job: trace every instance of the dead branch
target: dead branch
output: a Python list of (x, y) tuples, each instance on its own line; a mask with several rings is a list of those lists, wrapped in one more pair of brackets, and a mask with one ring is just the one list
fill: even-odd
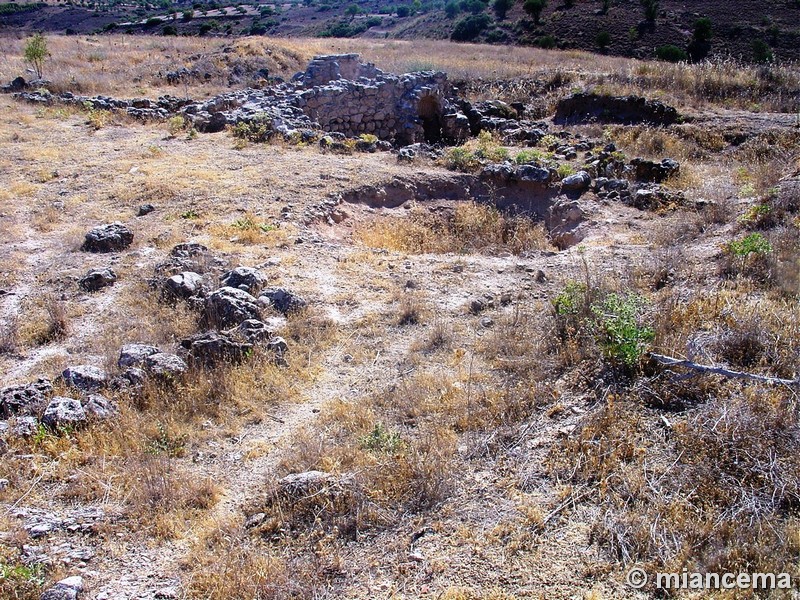
[(714, 374), (730, 378), (745, 379), (758, 382), (776, 385), (800, 386), (800, 376), (794, 379), (787, 379), (772, 377), (737, 371), (721, 367), (699, 364), (688, 360), (671, 357), (651, 352), (649, 354), (650, 358), (663, 365), (681, 367), (703, 373)]

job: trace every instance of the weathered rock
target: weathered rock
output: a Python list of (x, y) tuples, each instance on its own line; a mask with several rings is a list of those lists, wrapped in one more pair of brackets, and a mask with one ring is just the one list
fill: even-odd
[(112, 285), (117, 281), (117, 274), (110, 268), (102, 268), (100, 269), (93, 269), (87, 272), (85, 276), (79, 280), (78, 284), (84, 291), (93, 292)]
[(221, 278), (222, 285), (243, 290), (254, 296), (258, 294), (265, 282), (265, 278), (256, 269), (240, 266), (224, 274)]
[(588, 189), (591, 183), (591, 178), (586, 171), (580, 171), (564, 178), (561, 183), (562, 191), (575, 192), (582, 192)]
[(579, 201), (559, 200), (548, 208), (547, 223), (553, 243), (561, 249), (567, 248), (580, 242), (583, 238), (584, 234), (580, 226), (586, 219), (586, 214)]
[(83, 407), (88, 417), (100, 420), (108, 419), (114, 416), (118, 413), (118, 408), (115, 403), (109, 400), (103, 396), (98, 394), (88, 394), (83, 401)]
[(186, 300), (203, 296), (205, 292), (203, 277), (197, 273), (187, 271), (176, 274), (170, 277), (164, 281), (163, 291), (166, 298), (171, 299), (181, 299)]
[(350, 474), (335, 475), (323, 471), (313, 470), (287, 475), (278, 481), (279, 492), (292, 500), (300, 500), (313, 494), (328, 493), (335, 494), (353, 486), (355, 482), (354, 477)]
[(245, 342), (239, 342), (233, 339), (227, 334), (214, 331), (209, 331), (182, 340), (181, 345), (189, 351), (190, 362), (208, 366), (221, 362), (238, 362), (250, 354), (253, 349), (253, 344)]
[(247, 319), (259, 320), (260, 312), (256, 298), (244, 291), (233, 287), (223, 287), (210, 294), (206, 300), (206, 318), (209, 324), (219, 327), (228, 327), (237, 325)]
[(33, 416), (24, 416), (16, 418), (11, 429), (11, 434), (20, 437), (31, 437), (37, 433), (39, 425), (37, 418)]
[(53, 386), (47, 378), (39, 378), (36, 382), (20, 385), (10, 386), (0, 389), (0, 417), (7, 418), (16, 414), (37, 414), (45, 408), (53, 391)]
[(151, 204), (144, 204), (139, 207), (137, 211), (137, 216), (140, 217), (145, 216), (155, 211), (155, 207)]
[(239, 324), (236, 328), (226, 331), (225, 334), (231, 336), (239, 336), (252, 344), (256, 344), (267, 341), (271, 338), (273, 332), (266, 324), (261, 321), (252, 319), (248, 319)]
[(148, 371), (154, 375), (163, 379), (172, 379), (177, 377), (184, 373), (188, 368), (186, 363), (178, 355), (167, 353), (157, 353), (149, 356), (145, 359), (145, 365)]
[(540, 185), (546, 185), (550, 183), (552, 179), (552, 175), (551, 171), (545, 168), (532, 165), (521, 165), (515, 169), (514, 178), (522, 182)]
[(0, 92), (7, 93), (12, 93), (19, 92), (25, 89), (28, 85), (23, 77), (18, 76), (9, 83), (4, 85), (0, 86)]
[(61, 580), (42, 594), (40, 600), (76, 600), (84, 588), (84, 583), (82, 577), (78, 576), (74, 576)]
[(161, 352), (159, 348), (151, 345), (136, 343), (122, 345), (117, 363), (121, 369), (128, 367), (137, 367), (142, 365), (147, 357)]
[(134, 236), (132, 231), (126, 226), (118, 222), (95, 227), (86, 234), (82, 250), (92, 252), (104, 253), (121, 251), (128, 247), (133, 241)]
[(63, 397), (54, 397), (46, 408), (41, 420), (43, 424), (53, 429), (66, 426), (76, 426), (83, 423), (88, 419), (85, 411), (79, 400)]
[(561, 124), (572, 124), (586, 122), (611, 122), (629, 124), (648, 123), (654, 125), (669, 125), (675, 123), (679, 118), (678, 112), (672, 107), (658, 101), (635, 96), (617, 97), (592, 94), (578, 93), (558, 101), (554, 122)]
[(91, 392), (102, 389), (107, 384), (107, 374), (100, 368), (88, 365), (78, 365), (69, 367), (63, 371), (61, 376), (65, 383), (82, 391)]
[(288, 350), (288, 345), (284, 338), (279, 336), (275, 336), (267, 343), (267, 348), (275, 353), (279, 357), (283, 357)]
[(263, 290), (259, 298), (259, 302), (265, 303), (285, 315), (301, 310), (307, 306), (307, 302), (299, 296), (285, 289), (279, 288), (268, 288)]
[(635, 177), (637, 181), (658, 183), (662, 182), (671, 176), (679, 172), (680, 166), (678, 162), (672, 159), (667, 158), (658, 163), (637, 158), (632, 160), (630, 164), (634, 167)]

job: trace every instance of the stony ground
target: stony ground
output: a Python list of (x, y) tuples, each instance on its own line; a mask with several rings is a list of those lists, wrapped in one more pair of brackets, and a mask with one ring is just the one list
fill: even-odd
[[(387, 516), (390, 527), (371, 527), (346, 542), (302, 541), (271, 548), (287, 564), (307, 559), (312, 542), (322, 548), (311, 560), (320, 583), (299, 598), (649, 598), (624, 586), (624, 570), (595, 542), (593, 528), (603, 509), (582, 489), (554, 478), (544, 463), (597, 403), (596, 386), (581, 385), (575, 372), (545, 382), (529, 380), (533, 400), (513, 416), (491, 412), (496, 392), (505, 382), (486, 347), (505, 343), (521, 318), (543, 323), (565, 282), (585, 277), (588, 268), (597, 280), (632, 282), (664, 257), (686, 229), (699, 228), (697, 210), (646, 211), (584, 195), (590, 206), (580, 244), (559, 252), (549, 246), (515, 255), (502, 245), (479, 252), (408, 254), (361, 243), (372, 226), (426, 209), (425, 200), (390, 209), (375, 208), (375, 198), (356, 198), (336, 207), (335, 219), (318, 216), (320, 205), (335, 194), (400, 178), (412, 181), (458, 176), (432, 160), (400, 164), (392, 153), (342, 155), (282, 144), (238, 146), (229, 133), (169, 136), (163, 124), (145, 124), (79, 111), (22, 105), (0, 97), (0, 165), (5, 181), (0, 197), (0, 316), (16, 333), (0, 356), (3, 386), (56, 376), (68, 365), (87, 364), (113, 369), (122, 343), (149, 342), (171, 352), (197, 327), (191, 312), (161, 304), (146, 282), (176, 243), (200, 242), (229, 265), (259, 268), (269, 284), (290, 289), (308, 301), (309, 311), (299, 316), (271, 314), (271, 321), (289, 341), (288, 367), (263, 367), (273, 382), (242, 378), (208, 394), (230, 399), (230, 405), (189, 415), (167, 408), (121, 403), (121, 424), (58, 435), (40, 432), (31, 441), (15, 442), (0, 460), (0, 526), (5, 564), (43, 564), (47, 582), (69, 575), (84, 576), (86, 599), (225, 597), (193, 586), (225, 562), (204, 562), (208, 540), (226, 533), (259, 510), (277, 478), (315, 462), (306, 456), (321, 455), (332, 472), (347, 471), (347, 458), (318, 449), (338, 444), (337, 420), (387, 421), (406, 394), (425, 384), (424, 401), (445, 407), (428, 409), (427, 419), (454, 424), (446, 477), (431, 470), (429, 480), (447, 480), (448, 492), (427, 508)], [(167, 508), (157, 502), (135, 510), (150, 455), (169, 464), (157, 480), (165, 486), (202, 481), (214, 490), (208, 503)], [(718, 201), (738, 195), (729, 157), (698, 160), (681, 186), (690, 198)], [(680, 260), (697, 290), (717, 285), (703, 266), (716, 259), (734, 224), (709, 229)], [(113, 221), (124, 222), (135, 234), (133, 245), (124, 252), (100, 255), (79, 251), (88, 228)], [(76, 283), (90, 268), (113, 267), (119, 281), (95, 294), (82, 291)], [(791, 129), (789, 117), (736, 113), (740, 129), (758, 129), (766, 118), (772, 126)], [(125, 436), (151, 444), (142, 463), (124, 462)], [(729, 112), (699, 115), (708, 128), (730, 127)], [(56, 311), (67, 331), (54, 339), (44, 335)], [(484, 311), (469, 311), (471, 302), (491, 295), (496, 302)], [(434, 350), (427, 341), (444, 330), (449, 340)], [(465, 404), (448, 406), (452, 395), (466, 395)], [(143, 204), (153, 204), (154, 212), (136, 216)], [(179, 402), (175, 389), (159, 401)], [(409, 301), (416, 316), (404, 322)]]

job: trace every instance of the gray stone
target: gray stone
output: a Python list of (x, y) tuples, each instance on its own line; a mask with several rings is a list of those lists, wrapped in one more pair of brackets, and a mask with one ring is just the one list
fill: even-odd
[(87, 419), (86, 411), (78, 400), (72, 398), (58, 397), (54, 397), (46, 408), (41, 420), (43, 424), (53, 429), (64, 426), (75, 426), (84, 423)]
[(165, 280), (163, 288), (166, 296), (170, 298), (187, 299), (202, 296), (205, 292), (203, 279), (201, 275), (189, 271), (185, 271), (172, 276)]
[(265, 283), (265, 278), (256, 269), (240, 266), (224, 274), (221, 278), (222, 285), (243, 290), (254, 296), (257, 295)]
[(561, 183), (562, 191), (579, 192), (587, 190), (591, 183), (591, 176), (585, 171), (581, 171), (568, 176), (563, 179)]
[(190, 362), (206, 366), (212, 366), (218, 363), (232, 363), (240, 361), (251, 353), (253, 349), (253, 344), (246, 342), (240, 342), (234, 339), (228, 334), (215, 331), (208, 331), (182, 340), (181, 345), (189, 351)]
[(116, 404), (99, 394), (90, 394), (83, 400), (83, 407), (88, 416), (91, 418), (102, 420), (115, 416), (118, 412), (118, 408)]
[(268, 288), (263, 290), (258, 300), (270, 306), (279, 312), (285, 315), (301, 310), (307, 306), (307, 302), (302, 298), (294, 293), (282, 288)]
[(102, 389), (107, 384), (107, 374), (100, 368), (88, 365), (78, 365), (69, 367), (63, 371), (61, 377), (66, 384), (83, 391), (90, 392)]
[(40, 600), (76, 600), (84, 588), (84, 583), (82, 577), (78, 576), (73, 576), (62, 580), (57, 583), (42, 594)]
[(219, 327), (228, 327), (237, 325), (248, 319), (259, 320), (260, 312), (256, 298), (244, 291), (234, 287), (223, 287), (210, 294), (206, 300), (206, 318), (209, 324)]
[(132, 231), (120, 222), (113, 223), (95, 227), (86, 234), (82, 250), (92, 252), (104, 253), (121, 251), (128, 247), (133, 241), (134, 236)]
[(79, 280), (78, 284), (84, 291), (93, 292), (112, 285), (117, 281), (117, 274), (110, 268), (101, 268), (99, 269), (93, 269), (87, 272), (85, 276)]
[(117, 363), (121, 369), (128, 367), (137, 367), (142, 365), (147, 357), (160, 352), (160, 349), (154, 346), (140, 343), (131, 343), (122, 346)]
[(16, 419), (11, 429), (11, 434), (20, 437), (31, 437), (37, 433), (39, 425), (37, 418), (33, 416), (23, 416)]
[(244, 321), (235, 328), (225, 332), (227, 335), (239, 335), (250, 343), (255, 344), (269, 340), (273, 332), (266, 324), (261, 321), (252, 319), (249, 319)]
[(20, 385), (10, 386), (0, 389), (0, 417), (6, 418), (16, 414), (38, 414), (46, 406), (53, 391), (53, 386), (47, 378), (39, 378), (36, 382)]
[(171, 379), (177, 377), (185, 372), (188, 368), (186, 363), (178, 355), (167, 353), (157, 353), (149, 356), (145, 359), (145, 366), (149, 372), (158, 377), (165, 379)]

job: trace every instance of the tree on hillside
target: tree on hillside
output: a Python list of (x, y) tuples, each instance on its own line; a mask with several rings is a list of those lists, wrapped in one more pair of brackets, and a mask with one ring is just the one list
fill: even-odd
[(711, 46), (710, 41), (713, 35), (711, 19), (704, 17), (695, 20), (692, 38), (687, 48), (687, 52), (690, 58), (694, 63), (702, 60), (709, 54)]
[(42, 77), (44, 63), (49, 55), (47, 48), (47, 43), (45, 38), (41, 33), (37, 33), (29, 39), (24, 48), (24, 60), (32, 65), (36, 73), (37, 78), (41, 79)]
[(648, 22), (654, 22), (658, 14), (660, 6), (659, 0), (640, 0), (642, 6), (644, 10), (644, 14), (645, 18)]
[(540, 19), (541, 14), (543, 10), (547, 4), (547, 0), (525, 0), (523, 7), (526, 12), (534, 19), (534, 23), (538, 24)]
[(514, 5), (514, 0), (494, 0), (493, 7), (498, 20), (505, 20), (508, 10)]

